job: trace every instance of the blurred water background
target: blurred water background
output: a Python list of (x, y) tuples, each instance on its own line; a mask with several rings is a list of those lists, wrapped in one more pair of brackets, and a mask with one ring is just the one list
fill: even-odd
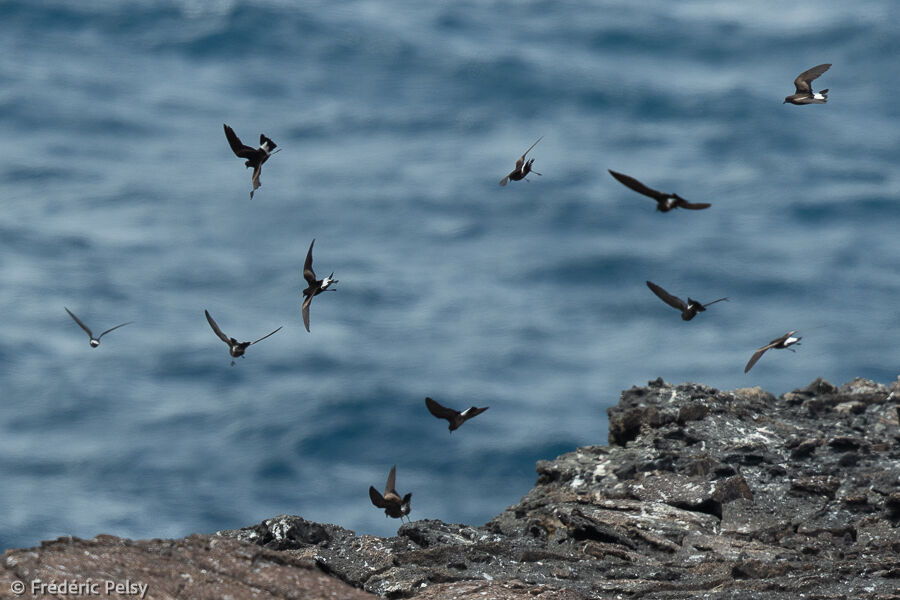
[[(413, 491), (412, 517), (481, 524), (521, 497), (535, 483), (534, 461), (607, 440), (607, 410), (622, 390), (655, 379), (702, 382), (723, 389), (756, 386), (781, 394), (822, 376), (836, 384), (861, 375), (887, 384), (898, 376), (900, 136), (898, 73), (900, 5), (892, 0), (575, 2), (552, 0), (426, 2), (231, 0), (88, 1), (4, 0), (0, 2), (0, 205), (0, 548), (27, 546), (58, 536), (172, 537), (244, 526), (284, 512), (385, 536), (399, 527), (368, 502), (367, 487), (382, 487), (390, 466), (397, 463), (399, 491)], [(263, 131), (284, 149), (265, 164), (257, 197), (249, 200), (250, 173), (227, 147), (223, 122), (253, 146)], [(664, 214), (608, 176), (608, 167), (713, 208)], [(303, 258), (314, 237), (317, 274), (335, 272), (337, 292), (315, 298), (309, 335), (300, 321)], [(813, 86), (832, 90), (827, 106), (783, 106), (796, 74), (822, 62), (835, 63)], [(687, 324), (646, 289), (648, 278), (683, 298), (728, 298)], [(490, 410), (452, 434), (423, 407), (426, 395), (455, 408), (489, 405)], [(235, 367), (202, 316), (208, 308), (228, 335), (250, 341), (283, 324), (285, 329), (248, 351)], [(796, 353), (771, 352), (746, 376), (742, 367), (756, 348), (793, 328), (804, 338)], [(533, 181), (497, 186), (522, 152), (539, 136)], [(129, 319), (95, 350), (62, 307), (67, 306), (97, 332)]]

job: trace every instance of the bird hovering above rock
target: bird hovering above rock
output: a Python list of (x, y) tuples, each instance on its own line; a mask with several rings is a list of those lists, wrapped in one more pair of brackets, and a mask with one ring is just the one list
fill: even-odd
[[(243, 356), (246, 350), (249, 346), (259, 342), (279, 331), (283, 327), (280, 327), (259, 339), (251, 342), (239, 342), (234, 338), (225, 335), (207, 310), (205, 310), (205, 316), (211, 327), (218, 337), (229, 346), (229, 353), (234, 358)], [(232, 361), (230, 365), (234, 366), (236, 362)]]
[(93, 335), (91, 330), (73, 313), (66, 307), (64, 307), (66, 311), (75, 322), (88, 334), (90, 339), (89, 343), (92, 348), (97, 348), (100, 344), (100, 339), (106, 334), (120, 327), (133, 323), (131, 322), (122, 323), (103, 332), (95, 338)]
[(526, 177), (529, 173), (533, 173), (537, 175), (541, 176), (542, 174), (532, 170), (532, 166), (535, 159), (530, 159), (526, 162), (525, 157), (528, 153), (542, 139), (542, 135), (535, 143), (530, 146), (517, 161), (514, 170), (500, 181), (499, 186), (505, 186), (510, 180), (517, 181), (527, 178)]
[(681, 311), (682, 320), (689, 321), (699, 312), (705, 311), (707, 306), (722, 301), (727, 301), (729, 298), (721, 298), (711, 302), (704, 304), (690, 298), (686, 303), (681, 299), (668, 293), (661, 287), (649, 281), (645, 282), (652, 292), (667, 304)]
[(789, 348), (789, 346), (799, 343), (801, 337), (792, 337), (798, 331), (794, 330), (787, 333), (773, 340), (768, 344), (758, 349), (752, 356), (745, 367), (744, 372), (747, 373), (756, 363), (767, 350), (772, 349), (783, 349), (787, 348), (794, 352), (795, 350)]
[(450, 408), (445, 407), (435, 401), (431, 397), (426, 397), (425, 402), (428, 409), (431, 414), (440, 419), (446, 419), (449, 423), (449, 428), (450, 432), (460, 427), (466, 421), (487, 410), (489, 407), (480, 408), (473, 406), (461, 412)]
[(828, 89), (821, 90), (818, 94), (812, 91), (811, 82), (820, 76), (832, 66), (829, 62), (814, 67), (802, 73), (795, 79), (794, 84), (796, 89), (795, 93), (786, 97), (783, 103), (791, 103), (796, 105), (817, 104), (823, 104), (827, 102), (827, 97)]
[(610, 174), (621, 183), (634, 191), (652, 198), (658, 202), (657, 210), (661, 212), (668, 212), (675, 208), (681, 208), (693, 210), (697, 210), (709, 208), (712, 205), (708, 203), (690, 203), (678, 195), (673, 193), (664, 193), (648, 187), (632, 177), (609, 169)]
[(383, 496), (371, 485), (368, 493), (372, 502), (376, 507), (385, 509), (385, 515), (389, 517), (402, 519), (405, 515), (409, 519), (408, 515), (411, 509), (411, 492), (401, 498), (395, 488), (396, 465), (394, 465), (391, 470), (387, 479)]
[(271, 155), (279, 151), (275, 149), (277, 145), (269, 138), (260, 133), (260, 144), (258, 148), (253, 148), (243, 144), (235, 133), (233, 129), (226, 124), (223, 124), (226, 137), (234, 154), (240, 158), (246, 159), (245, 166), (253, 169), (251, 180), (253, 187), (250, 193), (250, 198), (252, 199), (256, 190), (261, 186), (260, 179), (261, 165), (266, 162)]
[(302, 306), (302, 317), (306, 330), (310, 333), (309, 316), (309, 310), (311, 301), (313, 297), (325, 291), (337, 291), (327, 289), (332, 285), (340, 281), (333, 279), (334, 271), (327, 277), (321, 280), (317, 279), (312, 267), (312, 252), (315, 239), (313, 239), (309, 248), (304, 265), (303, 275), (309, 286), (303, 292), (304, 300)]

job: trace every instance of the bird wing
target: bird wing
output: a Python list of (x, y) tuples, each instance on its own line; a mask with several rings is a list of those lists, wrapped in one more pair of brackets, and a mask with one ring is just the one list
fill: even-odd
[(470, 419), (478, 415), (487, 410), (490, 407), (484, 407), (480, 408), (473, 406), (468, 409), (462, 412), (461, 415), (466, 419)]
[(260, 148), (266, 142), (268, 146), (268, 151), (270, 155), (272, 152), (277, 146), (275, 142), (263, 134), (260, 134)]
[(530, 146), (528, 150), (525, 151), (520, 159), (520, 161), (517, 161), (517, 167), (519, 166), (520, 162), (523, 162), (525, 157), (531, 149), (533, 149), (539, 141), (541, 141), (542, 137), (543, 136), (541, 136)]
[(64, 307), (66, 311), (85, 332), (93, 339), (93, 336), (91, 330), (76, 316), (66, 307)]
[(654, 189), (648, 187), (632, 177), (624, 174), (609, 170), (609, 172), (614, 178), (627, 187), (639, 193), (647, 196), (653, 198), (658, 201), (666, 199), (666, 195)]
[(134, 322), (127, 322), (118, 325), (107, 330), (103, 332), (96, 338), (98, 341), (106, 334), (120, 327), (133, 323)]
[(312, 252), (315, 239), (313, 239), (310, 245), (304, 264), (303, 275), (308, 284), (312, 285), (316, 283), (316, 277), (312, 265)]
[(391, 470), (388, 476), (385, 487), (385, 495), (386, 495), (392, 492), (396, 495), (395, 487), (396, 469), (396, 465), (394, 465)]
[(797, 93), (812, 93), (811, 84), (809, 83), (819, 77), (831, 67), (831, 63), (826, 63), (814, 67), (802, 73), (796, 78), (794, 82)]
[(728, 297), (725, 297), (718, 299), (702, 305), (705, 308), (713, 304), (723, 301), (729, 301)]
[(663, 288), (647, 280), (646, 284), (653, 293), (667, 304), (681, 311), (685, 310), (687, 307), (683, 300), (666, 292)]
[(426, 397), (425, 402), (428, 409), (432, 415), (440, 419), (445, 419), (451, 422), (454, 417), (458, 414), (458, 411), (443, 406), (429, 397)]
[[(261, 185), (260, 179), (261, 169), (262, 163), (260, 163), (255, 166), (253, 171), (251, 180), (254, 193)], [(252, 193), (251, 196), (252, 199)]]
[(256, 154), (257, 150), (243, 144), (232, 128), (225, 124), (223, 124), (226, 137), (234, 154), (238, 157), (248, 159), (253, 158)]
[(313, 295), (311, 294), (304, 299), (301, 310), (302, 314), (303, 321), (307, 332), (310, 332), (309, 315), (309, 311), (310, 305)]
[(371, 501), (376, 507), (381, 508), (385, 508), (386, 504), (384, 499), (382, 495), (371, 485), (369, 489), (369, 494)]
[(679, 207), (686, 209), (695, 210), (699, 210), (708, 208), (712, 205), (709, 203), (691, 203), (679, 198), (677, 198), (675, 204)]
[(255, 344), (265, 339), (270, 336), (279, 331), (279, 330), (283, 328), (280, 325), (280, 327), (266, 335), (250, 343), (250, 345)]
[(204, 310), (205, 314), (208, 321), (211, 327), (218, 337), (230, 347), (231, 343), (229, 337), (224, 334), (219, 327), (208, 311), (209, 310)]
[(758, 349), (753, 355), (745, 367), (744, 372), (747, 373), (758, 361), (761, 357), (766, 351), (774, 346), (774, 343), (770, 343), (770, 344)]

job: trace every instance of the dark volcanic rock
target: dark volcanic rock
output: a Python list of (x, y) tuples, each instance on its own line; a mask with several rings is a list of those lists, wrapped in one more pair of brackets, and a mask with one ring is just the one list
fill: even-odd
[(387, 597), (489, 597), (608, 598), (786, 598), (895, 598), (900, 584), (900, 436), (898, 429), (899, 383), (889, 388), (860, 379), (837, 388), (822, 380), (778, 398), (758, 388), (725, 392), (695, 384), (672, 386), (660, 380), (624, 392), (618, 405), (610, 409), (609, 446), (586, 447), (537, 465), (538, 483), (520, 502), (480, 528), (425, 520), (403, 525), (393, 539), (358, 536), (335, 526), (317, 526), (328, 535), (296, 546), (314, 526), (297, 517), (277, 517), (252, 528), (220, 533), (311, 558), (324, 570), (349, 583)]
[[(321, 573), (313, 562), (281, 552), (270, 551), (255, 545), (217, 536), (195, 535), (179, 540), (154, 540), (132, 541), (101, 534), (94, 539), (62, 538), (31, 549), (6, 551), (0, 571), (0, 598), (15, 598), (13, 585), (21, 582), (27, 586), (23, 598), (50, 598), (89, 597), (127, 599), (168, 599), (213, 600), (253, 598), (261, 600), (270, 599), (323, 600), (336, 598), (361, 600), (374, 597)], [(31, 587), (35, 581), (47, 584), (82, 586), (62, 589)], [(121, 588), (107, 587), (107, 582)]]
[[(296, 516), (279, 516), (240, 530), (218, 532), (220, 537), (193, 536), (181, 541), (132, 542), (107, 538), (65, 546), (59, 558), (46, 549), (6, 552), (5, 578), (99, 573), (92, 544), (100, 544), (113, 567), (157, 573), (162, 597), (199, 598), (228, 596), (211, 592), (219, 577), (261, 592), (228, 591), (232, 597), (321, 597), (284, 583), (311, 576), (310, 566), (358, 588), (389, 598), (477, 598), (577, 600), (584, 598), (711, 599), (780, 599), (814, 598), (887, 600), (900, 598), (900, 380), (889, 387), (858, 379), (838, 388), (822, 380), (777, 398), (758, 388), (721, 391), (695, 384), (672, 386), (660, 380), (624, 392), (618, 405), (610, 409), (609, 445), (585, 447), (537, 465), (538, 483), (522, 500), (480, 528), (421, 519), (401, 526), (396, 537), (359, 536), (338, 526), (312, 523)], [(190, 572), (189, 583), (155, 565), (163, 556), (175, 573)], [(353, 597), (350, 591), (333, 591), (335, 597)], [(0, 577), (0, 598), (8, 587)]]

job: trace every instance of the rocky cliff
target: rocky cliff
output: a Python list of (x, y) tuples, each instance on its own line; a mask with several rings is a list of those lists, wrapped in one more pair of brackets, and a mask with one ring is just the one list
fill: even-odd
[(889, 387), (859, 379), (838, 388), (822, 380), (777, 398), (758, 388), (721, 391), (697, 384), (670, 385), (660, 380), (624, 392), (618, 405), (610, 409), (609, 445), (585, 447), (537, 465), (538, 483), (521, 501), (481, 527), (422, 520), (402, 525), (394, 538), (361, 537), (341, 527), (308, 522), (297, 516), (280, 516), (243, 529), (171, 541), (156, 540), (133, 542), (103, 535), (91, 540), (61, 539), (35, 549), (6, 551), (0, 576), (0, 596), (14, 581), (121, 578), (148, 584), (147, 598), (284, 598), (367, 597), (363, 590), (388, 598), (633, 598), (900, 599), (900, 380)]

